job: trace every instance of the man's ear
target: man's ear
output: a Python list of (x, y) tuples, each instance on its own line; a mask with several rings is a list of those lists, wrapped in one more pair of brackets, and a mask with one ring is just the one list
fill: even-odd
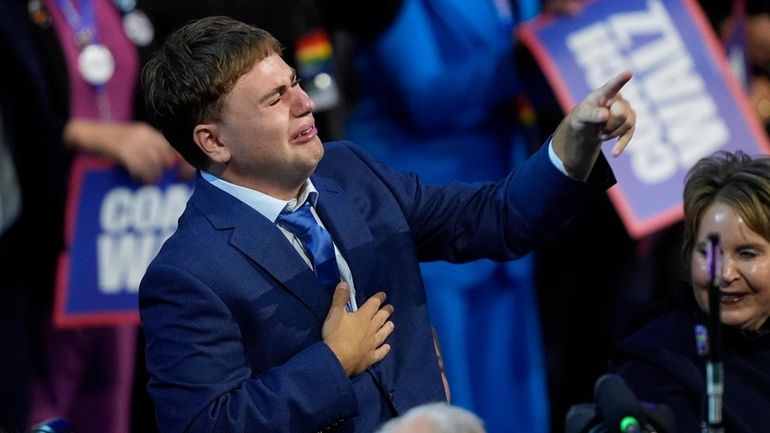
[(231, 156), (229, 149), (222, 140), (219, 130), (216, 124), (199, 124), (194, 128), (193, 139), (200, 149), (213, 161), (219, 163), (225, 163), (229, 161)]

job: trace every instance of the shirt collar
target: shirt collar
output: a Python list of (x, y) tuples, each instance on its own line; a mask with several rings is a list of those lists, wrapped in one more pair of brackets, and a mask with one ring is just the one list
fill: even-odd
[(310, 179), (307, 179), (300, 191), (298, 198), (293, 198), (289, 200), (283, 200), (272, 197), (256, 190), (234, 184), (226, 181), (208, 172), (201, 170), (201, 175), (207, 182), (229, 194), (258, 212), (274, 223), (281, 212), (292, 212), (302, 205), (308, 200), (312, 206), (316, 206), (318, 196), (318, 192)]

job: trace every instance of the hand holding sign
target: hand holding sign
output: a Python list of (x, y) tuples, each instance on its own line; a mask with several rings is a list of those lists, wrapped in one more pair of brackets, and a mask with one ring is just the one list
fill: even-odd
[(145, 184), (156, 183), (163, 175), (165, 170), (175, 164), (177, 155), (161, 133), (146, 123), (142, 122), (125, 122), (78, 119), (73, 119), (67, 123), (64, 133), (64, 139), (68, 146), (106, 157), (120, 164), (125, 168), (132, 178)]
[(553, 139), (553, 149), (562, 161), (567, 171), (571, 176), (583, 180), (587, 178), (599, 154), (603, 141), (614, 138), (618, 140), (612, 151), (613, 156), (617, 156), (625, 149), (633, 134), (636, 123), (636, 115), (630, 105), (619, 93), (622, 87), (632, 78), (631, 71), (623, 71), (599, 88), (593, 91), (568, 114), (556, 130)]

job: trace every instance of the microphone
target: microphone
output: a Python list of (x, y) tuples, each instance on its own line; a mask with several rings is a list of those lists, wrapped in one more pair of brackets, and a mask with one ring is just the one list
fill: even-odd
[(648, 423), (644, 408), (633, 392), (623, 379), (618, 374), (605, 374), (597, 380), (595, 387), (595, 397), (599, 411), (603, 417), (605, 426), (608, 432), (635, 433), (649, 432), (653, 431)]
[(708, 289), (709, 298), (708, 302), (709, 306), (707, 328), (708, 344), (706, 354), (706, 377), (705, 416), (701, 426), (703, 433), (724, 433), (724, 428), (722, 422), (724, 384), (721, 339), (721, 316), (720, 293), (720, 281), (722, 277), (723, 267), (718, 233), (708, 233), (709, 246), (707, 252), (707, 259), (710, 275), (710, 283)]
[(658, 403), (639, 401), (622, 377), (616, 374), (606, 374), (598, 379), (595, 386), (595, 404), (587, 403), (573, 405), (569, 410), (565, 419), (565, 433), (630, 433), (634, 432), (645, 433), (676, 433), (675, 418), (673, 411), (666, 405)]
[[(608, 429), (604, 424), (602, 415), (596, 411), (596, 404), (588, 403), (581, 403), (572, 406), (566, 415), (565, 420), (565, 433), (604, 433), (617, 432), (617, 429)], [(671, 408), (663, 404), (654, 403), (642, 401), (641, 402), (650, 425), (649, 433), (655, 432), (660, 433), (676, 433), (675, 422), (675, 417)]]

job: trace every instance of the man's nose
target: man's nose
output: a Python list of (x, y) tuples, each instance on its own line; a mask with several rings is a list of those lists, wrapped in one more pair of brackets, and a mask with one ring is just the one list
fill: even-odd
[(292, 89), (292, 111), (295, 116), (300, 117), (312, 112), (315, 108), (315, 104), (309, 96), (300, 86), (296, 86), (296, 87)]

